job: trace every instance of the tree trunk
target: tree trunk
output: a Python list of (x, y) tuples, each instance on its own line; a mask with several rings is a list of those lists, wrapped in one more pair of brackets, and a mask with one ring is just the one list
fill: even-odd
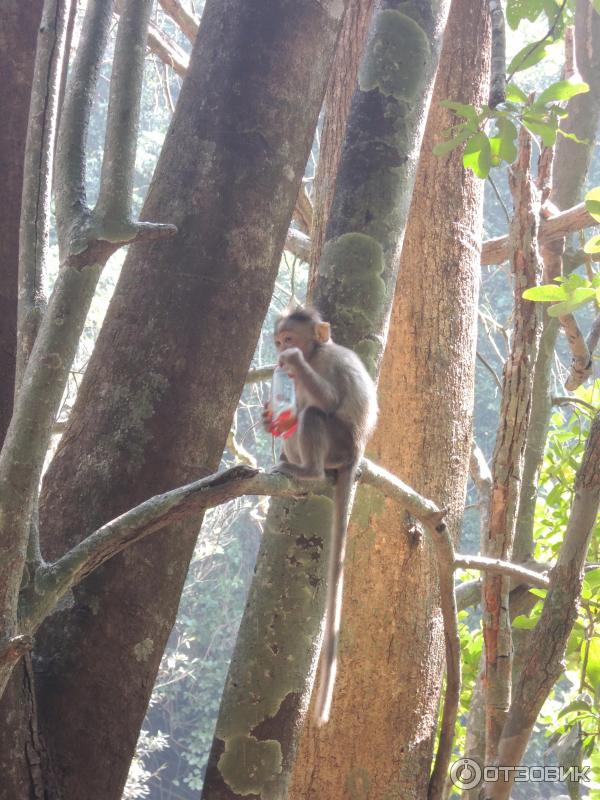
[[(313, 135), (344, 7), (338, 0), (316, 4), (308, 0), (271, 0), (258, 8), (238, 0), (209, 0), (177, 107), (142, 216), (176, 223), (180, 233), (170, 244), (132, 246), (60, 448), (47, 475), (41, 516), (44, 546), (49, 556), (60, 554), (99, 525), (147, 496), (213, 471), (217, 466), (272, 289), (282, 247)], [(173, 620), (199, 525), (179, 524), (118, 556), (75, 590), (74, 607), (55, 614), (40, 631), (35, 657), (41, 723), (51, 756), (54, 785), (47, 785), (48, 797), (119, 799), (160, 660)]]
[(342, 28), (324, 103), (325, 114), (320, 141), (319, 157), (314, 187), (308, 296), (312, 296), (325, 235), (326, 227), (334, 195), (336, 177), (344, 139), (346, 124), (356, 86), (357, 75), (370, 19), (375, 0), (350, 0)]
[[(462, 516), (470, 450), (483, 185), (470, 173), (464, 173), (460, 153), (438, 158), (431, 153), (439, 132), (453, 124), (450, 114), (438, 104), (446, 98), (477, 104), (485, 98), (489, 52), (489, 33), (486, 8), (469, 0), (461, 0), (452, 4), (416, 182), (380, 383), (380, 422), (370, 449), (377, 461), (448, 511), (454, 534)], [(372, 489), (359, 489), (349, 540), (340, 659), (332, 721), (320, 731), (310, 726), (297, 759), (292, 797), (301, 800), (351, 798), (423, 800), (427, 795), (444, 656), (444, 642), (433, 550), (401, 508)]]
[[(3, 188), (0, 203), (0, 447), (12, 415), (16, 356), (18, 259), (23, 164), (37, 35), (42, 12), (43, 0), (23, 4), (17, 0), (7, 0), (3, 5), (0, 20), (0, 104), (3, 114), (3, 123), (0, 127), (0, 178)], [(34, 776), (38, 757), (35, 733), (29, 723), (31, 708), (31, 692), (25, 661), (18, 666), (0, 703), (0, 774), (0, 800), (13, 800), (16, 796), (11, 787), (26, 785)]]
[(44, 1), (37, 0), (24, 4), (17, 0), (7, 0), (3, 3), (0, 21), (0, 105), (3, 115), (3, 123), (0, 129), (0, 176), (3, 188), (0, 203), (0, 399), (0, 445), (4, 437), (12, 413), (16, 351), (17, 296), (19, 232), (24, 155), (37, 34)]
[[(315, 288), (315, 303), (332, 323), (334, 339), (358, 352), (373, 376), (378, 373), (397, 268), (395, 254), (404, 230), (423, 125), (423, 116), (432, 86), (447, 6), (433, 6), (426, 2), (411, 6), (411, 17), (399, 0), (384, 0), (374, 14), (348, 122), (325, 244)], [(331, 503), (326, 499), (314, 496), (303, 502), (272, 502), (257, 564), (257, 569), (226, 684), (202, 798), (206, 800), (230, 800), (251, 792), (262, 798), (284, 798), (307, 705), (319, 647)], [(261, 598), (267, 588), (272, 598), (265, 611)], [(337, 783), (334, 798), (341, 796)]]
[[(600, 17), (588, 0), (578, 0), (576, 5), (575, 24), (575, 50), (578, 68), (582, 77), (590, 86), (590, 91), (584, 95), (572, 98), (567, 105), (568, 115), (564, 123), (565, 129), (588, 143), (580, 144), (559, 136), (554, 164), (552, 200), (561, 211), (571, 207), (581, 200), (600, 119)], [(515, 561), (527, 561), (533, 550), (533, 527), (538, 475), (543, 459), (552, 405), (550, 381), (556, 341), (560, 327), (558, 319), (551, 319), (544, 309), (543, 328), (535, 369), (530, 428), (525, 454), (521, 495), (515, 540), (514, 557)]]

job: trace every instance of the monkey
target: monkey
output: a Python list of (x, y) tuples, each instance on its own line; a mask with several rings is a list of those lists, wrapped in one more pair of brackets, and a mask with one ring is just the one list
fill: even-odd
[[(337, 666), (337, 651), (340, 625), (343, 581), (343, 568), (351, 495), (357, 469), (368, 438), (375, 424), (378, 412), (375, 385), (361, 360), (352, 350), (332, 342), (330, 326), (315, 309), (299, 306), (282, 314), (275, 322), (274, 337), (279, 363), (294, 380), (298, 412), (297, 429), (284, 443), (280, 460), (271, 471), (308, 481), (325, 478), (325, 470), (335, 470), (334, 510), (328, 574), (325, 627), (321, 661), (321, 678), (315, 709), (317, 725), (324, 725), (329, 717)], [(270, 428), (270, 412), (267, 408), (263, 415), (264, 427)]]

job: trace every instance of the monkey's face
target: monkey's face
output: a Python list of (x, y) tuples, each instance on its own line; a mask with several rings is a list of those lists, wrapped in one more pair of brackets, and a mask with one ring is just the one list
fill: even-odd
[(278, 354), (291, 348), (297, 348), (301, 350), (305, 359), (309, 360), (318, 342), (315, 336), (313, 325), (308, 324), (301, 324), (287, 321), (287, 323), (278, 325), (275, 332), (274, 339), (275, 344)]

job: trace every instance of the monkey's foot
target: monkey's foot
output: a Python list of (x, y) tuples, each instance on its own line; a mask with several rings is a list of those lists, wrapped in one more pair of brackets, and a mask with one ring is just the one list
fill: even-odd
[(311, 467), (304, 466), (282, 461), (275, 465), (270, 471), (271, 474), (282, 474), (288, 477), (299, 478), (305, 480), (321, 480), (325, 478), (325, 473), (321, 472)]

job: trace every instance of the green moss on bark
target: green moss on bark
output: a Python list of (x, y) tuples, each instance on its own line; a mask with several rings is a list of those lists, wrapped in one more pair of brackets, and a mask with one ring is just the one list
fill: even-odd
[(359, 87), (363, 91), (378, 89), (381, 93), (409, 102), (416, 98), (421, 87), (426, 66), (431, 54), (429, 42), (421, 26), (412, 18), (394, 9), (387, 9), (380, 12), (376, 19), (374, 31), (358, 74)]

